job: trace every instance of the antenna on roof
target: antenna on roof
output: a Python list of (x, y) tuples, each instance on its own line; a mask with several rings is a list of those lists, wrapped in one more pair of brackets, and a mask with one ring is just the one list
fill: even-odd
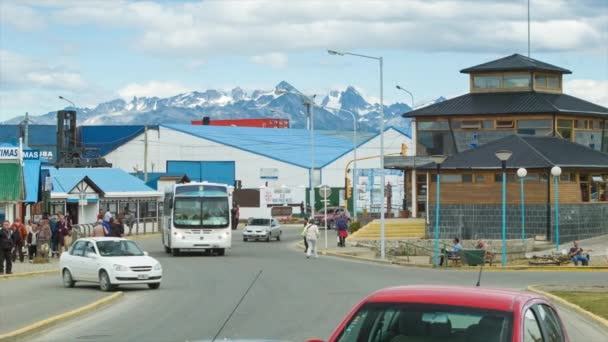
[(530, 0), (528, 0), (528, 58), (530, 58)]

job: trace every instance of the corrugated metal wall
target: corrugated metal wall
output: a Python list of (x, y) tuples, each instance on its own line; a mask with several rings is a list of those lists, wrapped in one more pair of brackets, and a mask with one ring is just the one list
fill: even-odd
[(167, 161), (166, 173), (177, 174), (186, 174), (193, 181), (205, 181), (233, 185), (235, 180), (235, 161), (171, 161)]

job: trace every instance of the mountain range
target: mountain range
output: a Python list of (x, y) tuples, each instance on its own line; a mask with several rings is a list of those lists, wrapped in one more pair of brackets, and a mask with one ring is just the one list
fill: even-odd
[[(285, 92), (256, 90), (249, 94), (238, 86), (229, 92), (210, 89), (203, 92), (195, 91), (165, 98), (151, 97), (134, 97), (128, 102), (122, 99), (117, 99), (99, 104), (94, 108), (65, 108), (76, 110), (79, 125), (146, 125), (177, 123), (186, 124), (193, 120), (199, 120), (207, 116), (212, 119), (269, 118), (286, 118), (290, 120), (290, 128), (305, 128), (307, 124), (307, 112), (302, 93), (287, 82), (282, 81), (275, 87)], [(351, 130), (353, 123), (352, 117), (347, 111), (354, 114), (359, 124), (358, 129), (368, 131), (378, 131), (381, 106), (374, 101), (366, 100), (362, 94), (350, 85), (344, 91), (334, 90), (321, 98), (314, 97), (315, 105), (313, 112), (315, 129), (332, 130)], [(410, 120), (402, 118), (402, 114), (412, 109), (407, 104), (399, 102), (384, 106), (385, 124), (400, 127), (409, 130)], [(30, 124), (56, 124), (56, 111), (37, 116), (30, 116)], [(14, 124), (22, 121), (24, 117), (16, 117), (5, 123)], [(425, 105), (443, 101), (446, 98), (441, 97)]]

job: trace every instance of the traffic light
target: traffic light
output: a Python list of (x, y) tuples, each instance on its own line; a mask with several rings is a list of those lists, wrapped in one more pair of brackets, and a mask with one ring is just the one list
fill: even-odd
[(347, 177), (345, 177), (345, 199), (349, 199), (352, 195), (352, 186), (351, 179)]

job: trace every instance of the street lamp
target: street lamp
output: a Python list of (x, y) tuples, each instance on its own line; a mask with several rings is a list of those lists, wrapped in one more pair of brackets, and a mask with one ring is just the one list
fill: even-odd
[(440, 206), (440, 170), (441, 164), (448, 158), (444, 155), (434, 155), (430, 158), (436, 165), (436, 172), (437, 170), (436, 179), (437, 188), (436, 193), (436, 206), (435, 229), (435, 246), (434, 265), (437, 266), (439, 265), (439, 228)]
[(502, 267), (506, 266), (507, 257), (506, 240), (506, 163), (508, 159), (512, 156), (512, 152), (507, 150), (502, 150), (495, 152), (495, 156), (501, 161), (502, 173)]
[[(521, 230), (522, 238), (522, 246), (525, 246), (525, 213), (524, 210), (525, 210), (524, 203), (525, 199), (524, 194), (524, 180), (527, 175), (527, 170), (524, 168), (520, 168), (517, 170), (517, 174), (520, 179), (520, 183), (521, 205), (521, 226), (522, 232)], [(524, 253), (525, 251), (525, 247), (524, 248)]]
[(76, 105), (70, 100), (60, 95), (59, 97), (58, 95), (58, 98), (67, 102), (71, 104), (74, 109), (76, 109)]
[(414, 97), (412, 93), (406, 89), (398, 85), (396, 85), (396, 89), (401, 90), (409, 94), (411, 98), (412, 106), (412, 110), (413, 110), (415, 105), (414, 102)]
[(313, 178), (314, 176), (314, 166), (315, 162), (314, 155), (314, 123), (313, 116), (314, 98), (316, 95), (309, 97), (303, 94), (296, 92), (292, 92), (282, 89), (275, 88), (275, 95), (291, 94), (299, 96), (305, 99), (305, 103), (309, 104), (309, 129), (310, 133), (311, 153), (311, 160), (309, 182), (310, 194), (310, 198), (311, 214), (314, 214), (315, 210), (315, 194)]
[(559, 189), (558, 191), (559, 178), (562, 172), (562, 170), (559, 166), (555, 166), (551, 169), (551, 173), (554, 178), (555, 194), (555, 228), (556, 250), (559, 251), (559, 244), (560, 246), (559, 237)]
[(356, 115), (352, 112), (348, 110), (328, 107), (324, 107), (324, 108), (337, 111), (341, 111), (350, 114), (353, 120), (353, 151), (354, 155), (353, 170), (353, 212), (353, 221), (357, 221), (356, 207), (357, 201), (358, 196), (356, 187), (357, 183), (356, 179), (357, 163), (357, 122)]
[(334, 55), (343, 56), (347, 55), (369, 59), (377, 60), (379, 64), (380, 101), (380, 158), (381, 180), (380, 194), (381, 198), (380, 214), (381, 232), (381, 259), (386, 259), (385, 248), (385, 216), (384, 212), (385, 196), (384, 152), (384, 116), (383, 93), (383, 57), (377, 57), (333, 50), (327, 50), (329, 54)]

